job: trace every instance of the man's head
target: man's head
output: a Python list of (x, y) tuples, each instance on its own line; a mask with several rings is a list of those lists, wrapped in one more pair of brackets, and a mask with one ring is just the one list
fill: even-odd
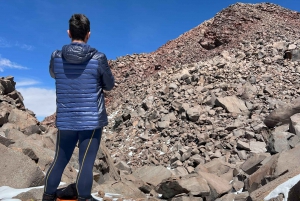
[(73, 14), (70, 19), (69, 22), (69, 27), (68, 34), (72, 41), (82, 41), (86, 43), (90, 36), (90, 22), (88, 18), (84, 15), (82, 14)]

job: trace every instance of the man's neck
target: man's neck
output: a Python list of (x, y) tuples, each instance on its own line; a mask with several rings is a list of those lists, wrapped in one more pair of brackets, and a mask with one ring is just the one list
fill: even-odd
[(72, 40), (72, 42), (81, 43), (86, 43), (84, 41), (80, 40)]

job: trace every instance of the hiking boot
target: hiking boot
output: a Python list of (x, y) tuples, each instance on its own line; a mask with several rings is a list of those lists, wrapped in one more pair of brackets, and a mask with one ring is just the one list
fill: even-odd
[(54, 195), (43, 193), (42, 201), (55, 201), (56, 199), (55, 193)]

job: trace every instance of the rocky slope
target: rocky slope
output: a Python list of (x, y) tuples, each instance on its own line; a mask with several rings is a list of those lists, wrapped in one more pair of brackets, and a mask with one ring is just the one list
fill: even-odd
[[(102, 142), (108, 150), (102, 147), (95, 164), (95, 190), (122, 194), (124, 198), (187, 200), (262, 200), (278, 185), (300, 173), (298, 157), (300, 153), (300, 108), (300, 66), (300, 35), (297, 31), (300, 26), (300, 13), (288, 10), (277, 5), (265, 3), (259, 4), (245, 4), (237, 3), (219, 12), (216, 16), (164, 45), (154, 52), (147, 54), (137, 54), (124, 56), (109, 62), (117, 81), (116, 87), (113, 91), (106, 94), (111, 123), (105, 129)], [(5, 116), (0, 129), (4, 133), (6, 146), (13, 150), (8, 125), (14, 119), (11, 110), (0, 115)], [(55, 128), (49, 128), (56, 116), (51, 116), (39, 126), (40, 133), (31, 132), (29, 138), (51, 135), (55, 136)], [(31, 153), (31, 157), (43, 171), (48, 163), (35, 159)], [(78, 166), (75, 155), (70, 164), (70, 171)], [(25, 134), (28, 125), (15, 129)], [(270, 200), (282, 200), (286, 194)], [(0, 106), (7, 103), (2, 101)], [(293, 193), (292, 197), (299, 196)]]
[(273, 4), (244, 4), (238, 3), (228, 7), (220, 12), (213, 18), (188, 31), (180, 36), (176, 39), (170, 41), (151, 54), (138, 54), (121, 57), (116, 60), (110, 62), (119, 85), (127, 85), (133, 81), (142, 81), (146, 77), (160, 69), (168, 68), (173, 66), (197, 62), (201, 60), (211, 58), (219, 54), (224, 50), (236, 49), (239, 44), (245, 40), (250, 41), (262, 40), (265, 42), (274, 41), (289, 40), (294, 41), (297, 37), (297, 27), (299, 27), (299, 13), (291, 11)]
[[(57, 129), (52, 126), (42, 125), (36, 118), (33, 112), (25, 108), (22, 95), (15, 89), (15, 84), (13, 76), (0, 77), (0, 161), (0, 188), (7, 186), (14, 188), (26, 188), (40, 186), (44, 185), (45, 174), (50, 166), (54, 158)], [(99, 182), (100, 178), (108, 180), (118, 180), (119, 176), (110, 156), (105, 146), (101, 145), (98, 155), (97, 163), (99, 167), (95, 167), (95, 180)], [(78, 149), (77, 146), (70, 162), (66, 168), (62, 177), (62, 182), (69, 184), (76, 181), (78, 165)], [(43, 189), (39, 188), (26, 193), (22, 193), (16, 197), (22, 200), (41, 200)], [(1, 194), (5, 193), (5, 189), (0, 189), (0, 200), (6, 198)]]
[[(187, 32), (150, 54), (129, 55), (110, 62), (118, 81), (118, 87), (107, 97), (114, 97), (109, 109), (112, 120), (104, 138), (107, 146), (116, 162), (124, 161), (134, 170), (149, 165), (163, 166), (172, 169), (174, 176), (203, 177), (203, 172), (223, 177), (229, 173), (228, 181), (238, 182), (240, 186), (236, 187), (232, 182), (230, 187), (223, 185), (219, 193), (215, 194), (214, 185), (209, 182), (210, 193), (191, 194), (210, 200), (214, 200), (226, 192), (243, 190), (244, 199), (248, 196), (255, 200), (255, 190), (279, 177), (274, 169), (285, 169), (278, 166), (276, 157), (284, 152), (291, 153), (287, 150), (295, 150), (300, 138), (290, 124), (292, 116), (299, 112), (299, 75), (300, 71), (298, 58), (300, 42), (300, 36), (296, 29), (300, 24), (300, 14), (272, 4), (235, 4), (223, 10), (212, 19)], [(160, 191), (166, 199), (181, 193), (191, 193), (179, 190), (171, 196), (165, 191)], [(175, 184), (167, 180), (164, 187), (156, 187), (166, 189)], [(268, 168), (262, 165), (271, 159), (275, 161)], [(217, 169), (225, 164), (224, 171)], [(287, 172), (293, 170), (297, 165), (291, 167)], [(192, 176), (195, 172), (199, 176)]]

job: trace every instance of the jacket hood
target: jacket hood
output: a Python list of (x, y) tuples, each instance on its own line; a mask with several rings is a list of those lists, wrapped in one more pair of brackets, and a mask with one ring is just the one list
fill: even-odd
[(66, 61), (70, 63), (77, 64), (83, 63), (91, 59), (93, 56), (97, 51), (97, 50), (84, 43), (80, 43), (72, 42), (72, 43), (68, 45), (64, 45), (62, 48), (62, 56)]

